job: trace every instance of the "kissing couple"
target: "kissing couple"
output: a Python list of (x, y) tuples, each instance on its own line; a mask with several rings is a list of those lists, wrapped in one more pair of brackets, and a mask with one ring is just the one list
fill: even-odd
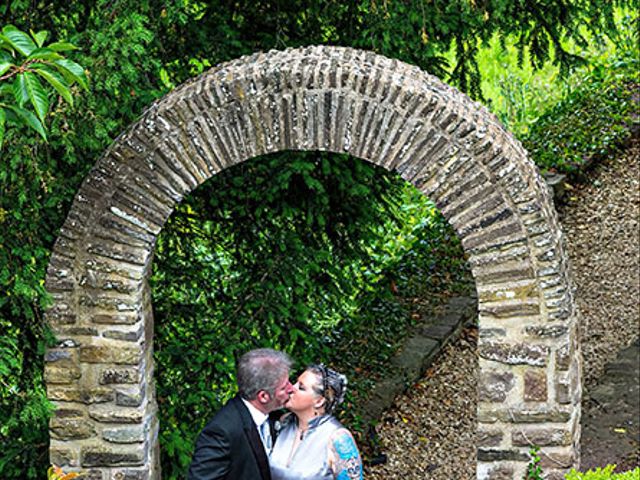
[[(270, 349), (257, 349), (245, 353), (237, 363), (237, 377), (238, 394), (227, 403), (204, 428), (198, 437), (188, 475), (188, 480), (359, 480), (363, 478), (361, 457), (352, 435), (333, 415), (336, 407), (343, 401), (347, 383), (346, 377), (320, 364), (308, 366), (292, 386), (289, 377), (292, 361), (285, 353)], [(270, 413), (286, 407), (289, 412), (276, 421)]]

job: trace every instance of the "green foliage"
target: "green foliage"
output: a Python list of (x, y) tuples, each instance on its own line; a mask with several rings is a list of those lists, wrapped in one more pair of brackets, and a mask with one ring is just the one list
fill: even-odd
[[(579, 472), (573, 469), (565, 475), (565, 480), (640, 480), (640, 467), (625, 472), (615, 473), (616, 465), (612, 464), (604, 467), (600, 467), (584, 472)], [(539, 455), (540, 448), (535, 446), (530, 449), (529, 454), (531, 458), (530, 462), (527, 467), (527, 471), (523, 480), (541, 480), (545, 477), (543, 469), (540, 466), (541, 457)]]
[[(130, 123), (150, 100), (160, 95), (141, 68), (150, 69), (142, 43), (151, 36), (142, 27), (143, 21), (132, 12), (117, 13), (122, 4), (107, 6), (112, 2), (95, 2), (105, 15), (83, 15), (84, 4), (74, 2), (61, 4), (53, 10), (27, 2), (11, 2), (11, 11), (7, 13), (7, 2), (0, 7), (4, 19), (25, 31), (49, 30), (53, 38), (66, 38), (81, 50), (68, 51), (69, 62), (53, 66), (60, 77), (70, 84), (72, 74), (82, 79), (74, 64), (83, 65), (91, 73), (91, 91), (75, 97), (76, 87), (72, 85), (73, 104), (55, 99), (54, 93), (65, 99), (56, 86), (39, 75), (49, 103), (47, 144), (34, 129), (8, 128), (5, 132), (0, 164), (0, 338), (4, 339), (0, 354), (0, 364), (10, 369), (8, 377), (2, 370), (0, 385), (0, 478), (41, 478), (48, 467), (48, 421), (50, 409), (43, 381), (44, 347), (51, 339), (42, 320), (42, 311), (48, 301), (44, 286), (45, 272), (52, 246), (74, 195), (87, 172), (112, 139)], [(121, 45), (125, 44), (139, 53), (121, 56)], [(95, 22), (100, 23), (100, 35), (95, 35)], [(14, 102), (16, 98), (3, 96), (1, 101)], [(59, 75), (62, 68), (69, 70), (69, 76)], [(25, 100), (25, 109), (34, 107), (29, 100)], [(42, 41), (42, 35), (36, 35), (31, 41)], [(24, 59), (16, 49), (16, 60)]]
[(566, 173), (576, 173), (586, 164), (596, 158), (615, 150), (630, 136), (632, 123), (638, 122), (637, 115), (639, 101), (637, 97), (637, 91), (640, 84), (640, 63), (637, 58), (617, 58), (614, 63), (609, 65), (595, 64), (587, 71), (578, 86), (561, 101), (539, 118), (528, 134), (522, 138), (523, 145), (531, 154), (537, 165), (544, 170), (554, 170)]
[(640, 480), (640, 467), (625, 472), (615, 473), (614, 471), (617, 465), (608, 465), (603, 468), (598, 467), (594, 470), (590, 470), (583, 473), (577, 472), (574, 468), (565, 476), (566, 480)]
[[(570, 76), (561, 76), (559, 68), (549, 63), (536, 71), (527, 62), (518, 66), (518, 49), (508, 41), (502, 47), (497, 36), (479, 53), (480, 69), (484, 78), (482, 87), (486, 97), (490, 99), (489, 107), (496, 113), (504, 124), (519, 137), (541, 169), (574, 173), (595, 158), (616, 150), (630, 135), (633, 124), (637, 123), (639, 72), (640, 59), (638, 50), (637, 9), (615, 9), (615, 28), (609, 38), (581, 29), (581, 33), (590, 43), (579, 45), (566, 40), (566, 49), (578, 52), (580, 56), (588, 60), (588, 64), (576, 69)], [(531, 54), (525, 49), (524, 57), (527, 61)]]
[(541, 457), (539, 455), (539, 447), (535, 446), (530, 449), (529, 453), (531, 460), (527, 467), (527, 470), (525, 475), (524, 480), (543, 480), (543, 474), (542, 469), (540, 466)]
[[(46, 141), (45, 118), (50, 108), (50, 94), (53, 90), (68, 103), (73, 106), (72, 85), (77, 83), (86, 90), (88, 88), (86, 75), (82, 67), (76, 63), (64, 57), (60, 52), (75, 50), (75, 46), (67, 42), (55, 42), (44, 46), (48, 35), (47, 31), (25, 33), (12, 25), (3, 26), (0, 36), (0, 151), (2, 148), (6, 124), (18, 126), (24, 125), (34, 130)], [(28, 102), (36, 114), (24, 108)], [(45, 81), (45, 85), (41, 84), (41, 79)]]

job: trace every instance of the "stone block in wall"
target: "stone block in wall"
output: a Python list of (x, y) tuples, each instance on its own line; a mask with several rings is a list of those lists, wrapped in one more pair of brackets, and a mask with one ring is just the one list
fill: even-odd
[(107, 295), (98, 295), (93, 292), (80, 296), (78, 302), (79, 306), (89, 309), (95, 309), (110, 313), (135, 312), (138, 306), (138, 302), (135, 299), (128, 295), (121, 294), (120, 298)]
[(100, 469), (83, 469), (78, 473), (80, 473), (78, 477), (75, 477), (79, 480), (105, 480), (108, 475), (107, 473)]
[(478, 350), (480, 357), (491, 360), (510, 365), (520, 365), (545, 366), (549, 355), (549, 347), (543, 345), (529, 344), (525, 343), (513, 344), (500, 343), (487, 341), (485, 342), (481, 341)]
[(148, 469), (115, 469), (112, 474), (111, 480), (149, 480), (149, 473)]
[(502, 328), (496, 328), (484, 327), (480, 326), (479, 331), (479, 337), (484, 341), (491, 339), (498, 339), (502, 338), (506, 336), (506, 329)]
[(542, 325), (528, 326), (524, 328), (524, 333), (528, 336), (535, 338), (557, 338), (566, 335), (568, 331), (568, 327), (565, 325), (556, 325)]
[(100, 239), (102, 243), (89, 243), (86, 250), (89, 254), (130, 264), (134, 267), (139, 266), (144, 266), (146, 257), (144, 249), (128, 246), (124, 250), (121, 245), (109, 242), (106, 242)]
[(116, 392), (116, 405), (121, 406), (127, 406), (136, 407), (141, 405), (145, 398), (145, 391), (144, 387), (142, 388), (118, 389)]
[(76, 315), (72, 313), (61, 312), (53, 310), (44, 312), (44, 320), (49, 324), (53, 326), (64, 325), (68, 325), (75, 324), (77, 319)]
[(579, 401), (580, 391), (579, 377), (577, 371), (577, 363), (574, 358), (569, 370), (565, 372), (557, 372), (555, 386), (556, 394), (556, 400), (558, 403), (563, 405), (574, 404)]
[(134, 280), (141, 280), (144, 276), (144, 267), (116, 261), (103, 257), (94, 257), (84, 262), (84, 267), (99, 272), (106, 274), (114, 275), (118, 277)]
[(54, 364), (54, 362), (57, 366), (64, 365), (74, 365), (78, 363), (78, 355), (76, 349), (64, 348), (53, 348), (47, 350), (45, 354), (45, 362), (49, 364)]
[[(64, 338), (65, 336), (72, 337), (84, 336), (85, 337), (94, 337), (98, 335), (98, 330), (94, 328), (90, 327), (82, 326), (75, 326), (71, 327), (65, 326), (61, 326), (56, 329), (56, 333), (59, 338), (61, 337)], [(77, 340), (74, 346), (78, 346), (82, 344), (85, 339)], [(57, 345), (62, 348), (68, 348), (63, 345)]]
[(511, 222), (500, 226), (489, 231), (484, 231), (474, 234), (462, 239), (461, 242), (465, 250), (475, 254), (488, 251), (501, 249), (508, 246), (513, 243), (519, 242), (525, 238), (525, 233), (521, 230), (521, 226), (515, 222)]
[(100, 272), (90, 269), (86, 269), (80, 279), (79, 286), (88, 287), (92, 289), (101, 290), (106, 292), (111, 291), (127, 295), (136, 293), (139, 288), (139, 283), (131, 279), (124, 279), (117, 277), (110, 273)]
[(495, 449), (479, 448), (477, 454), (477, 460), (480, 462), (514, 461), (520, 461), (525, 462), (530, 460), (528, 453), (517, 449)]
[(143, 425), (135, 425), (133, 426), (123, 426), (111, 428), (105, 428), (102, 432), (102, 438), (111, 443), (122, 444), (126, 444), (143, 442), (145, 437), (145, 429)]
[(107, 330), (102, 333), (102, 336), (105, 338), (131, 342), (137, 342), (141, 338), (143, 331), (142, 325), (137, 328), (138, 329), (133, 330), (119, 329)]
[(573, 312), (573, 308), (569, 305), (562, 308), (556, 309), (556, 308), (548, 310), (548, 318), (553, 321), (554, 320), (566, 320), (571, 317)]
[(545, 402), (547, 399), (547, 375), (546, 370), (538, 369), (529, 369), (524, 372), (524, 401)]
[(521, 424), (519, 423), (531, 423), (531, 424), (548, 422), (551, 423), (566, 423), (571, 419), (572, 411), (570, 407), (566, 409), (549, 408), (544, 404), (542, 408), (528, 409), (519, 409), (499, 410), (496, 408), (481, 408), (478, 412), (478, 421), (491, 423), (500, 422)]
[(509, 392), (511, 391), (515, 384), (515, 378), (513, 373), (509, 372), (503, 372), (495, 370), (488, 371), (481, 371), (478, 382), (478, 397), (479, 401), (494, 402), (504, 402)]
[(97, 324), (120, 325), (131, 325), (135, 324), (141, 320), (140, 314), (136, 312), (122, 312), (120, 313), (92, 315), (91, 319), (92, 322)]
[(98, 387), (94, 388), (72, 387), (58, 387), (54, 385), (48, 387), (47, 391), (47, 395), (50, 400), (66, 402), (73, 402), (89, 404), (97, 403), (112, 402), (115, 398), (115, 392), (111, 389)]
[(559, 468), (572, 468), (575, 464), (576, 457), (575, 453), (567, 449), (566, 451), (558, 451), (553, 448), (549, 448), (547, 449), (542, 449), (539, 453), (540, 459), (540, 466), (546, 471)]
[(537, 299), (521, 299), (523, 300), (512, 301), (505, 301), (498, 303), (479, 303), (479, 312), (484, 315), (495, 318), (504, 319), (514, 317), (526, 317), (539, 315), (540, 311), (540, 307)]
[(51, 446), (49, 450), (49, 459), (51, 463), (61, 467), (77, 467), (79, 464), (79, 455), (72, 449), (59, 446)]
[(99, 373), (99, 383), (103, 385), (120, 384), (136, 384), (140, 382), (142, 376), (143, 370), (139, 368), (129, 367), (108, 367), (100, 370)]
[(137, 365), (140, 361), (144, 350), (140, 347), (128, 347), (117, 345), (102, 346), (94, 345), (80, 346), (80, 358), (81, 362), (90, 363), (109, 363), (133, 365)]
[(115, 406), (106, 404), (99, 404), (89, 407), (89, 416), (95, 420), (104, 423), (142, 423), (144, 417), (144, 413), (141, 409), (126, 407)]
[(81, 448), (81, 467), (101, 467), (134, 466), (143, 466), (146, 459), (145, 451), (142, 445), (132, 444), (125, 447), (117, 447), (111, 448), (100, 446), (89, 446)]
[(512, 466), (508, 465), (503, 465), (492, 463), (486, 464), (478, 464), (477, 471), (477, 480), (513, 480), (515, 472)]
[(96, 431), (93, 425), (85, 418), (81, 419), (50, 420), (50, 431), (52, 438), (64, 441), (85, 439), (94, 437), (96, 435)]
[(572, 434), (570, 430), (565, 428), (549, 427), (535, 428), (529, 427), (525, 429), (522, 428), (512, 432), (512, 444), (515, 446), (521, 446), (526, 447), (536, 445), (541, 447), (548, 446), (569, 446), (572, 442)]
[(493, 286), (478, 292), (478, 299), (481, 303), (496, 302), (507, 300), (512, 300), (516, 299), (521, 300), (535, 298), (538, 294), (536, 282), (528, 281), (520, 286), (511, 282), (505, 285), (500, 285), (499, 287)]
[(479, 424), (476, 438), (478, 446), (483, 447), (495, 447), (499, 446), (502, 441), (504, 437), (503, 429), (492, 428), (490, 429), (485, 428)]
[(47, 384), (69, 384), (73, 383), (81, 377), (81, 371), (78, 365), (63, 367), (51, 366), (51, 364), (46, 364), (44, 372), (44, 377)]

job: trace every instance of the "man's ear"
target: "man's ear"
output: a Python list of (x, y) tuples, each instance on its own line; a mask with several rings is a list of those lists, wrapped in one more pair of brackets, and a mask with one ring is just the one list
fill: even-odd
[(266, 404), (270, 402), (271, 401), (271, 397), (268, 392), (264, 391), (266, 390), (262, 390), (258, 392), (257, 397), (256, 397), (261, 404)]

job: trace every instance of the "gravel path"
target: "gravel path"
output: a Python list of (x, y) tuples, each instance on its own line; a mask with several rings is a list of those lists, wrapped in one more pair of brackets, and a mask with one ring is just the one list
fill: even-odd
[[(568, 203), (559, 212), (566, 238), (577, 290), (578, 304), (583, 316), (582, 341), (585, 371), (585, 399), (607, 363), (638, 336), (640, 329), (640, 237), (639, 229), (640, 185), (640, 142), (636, 141), (625, 153), (598, 166), (585, 183), (570, 190)], [(422, 380), (397, 399), (393, 407), (386, 412), (377, 428), (381, 451), (389, 457), (386, 464), (367, 467), (365, 473), (368, 480), (420, 479), (455, 480), (475, 479), (476, 378), (477, 374), (476, 331), (468, 328), (457, 341), (448, 346)]]
[(380, 451), (387, 455), (388, 463), (365, 469), (366, 480), (392, 480), (409, 479), (458, 480), (475, 478), (475, 463), (476, 452), (475, 437), (477, 392), (476, 388), (477, 368), (477, 329), (465, 329), (457, 340), (446, 347), (421, 381), (409, 389), (407, 393), (397, 398), (395, 404), (383, 417), (381, 424), (377, 427), (380, 443)]
[(590, 176), (589, 181), (570, 192), (569, 203), (560, 212), (577, 290), (577, 302), (583, 317), (581, 336), (584, 360), (584, 380), (587, 391), (602, 373), (605, 363), (612, 360), (619, 351), (630, 344), (639, 335), (640, 321), (640, 234), (639, 229), (640, 207), (640, 140), (623, 154), (602, 164)]

